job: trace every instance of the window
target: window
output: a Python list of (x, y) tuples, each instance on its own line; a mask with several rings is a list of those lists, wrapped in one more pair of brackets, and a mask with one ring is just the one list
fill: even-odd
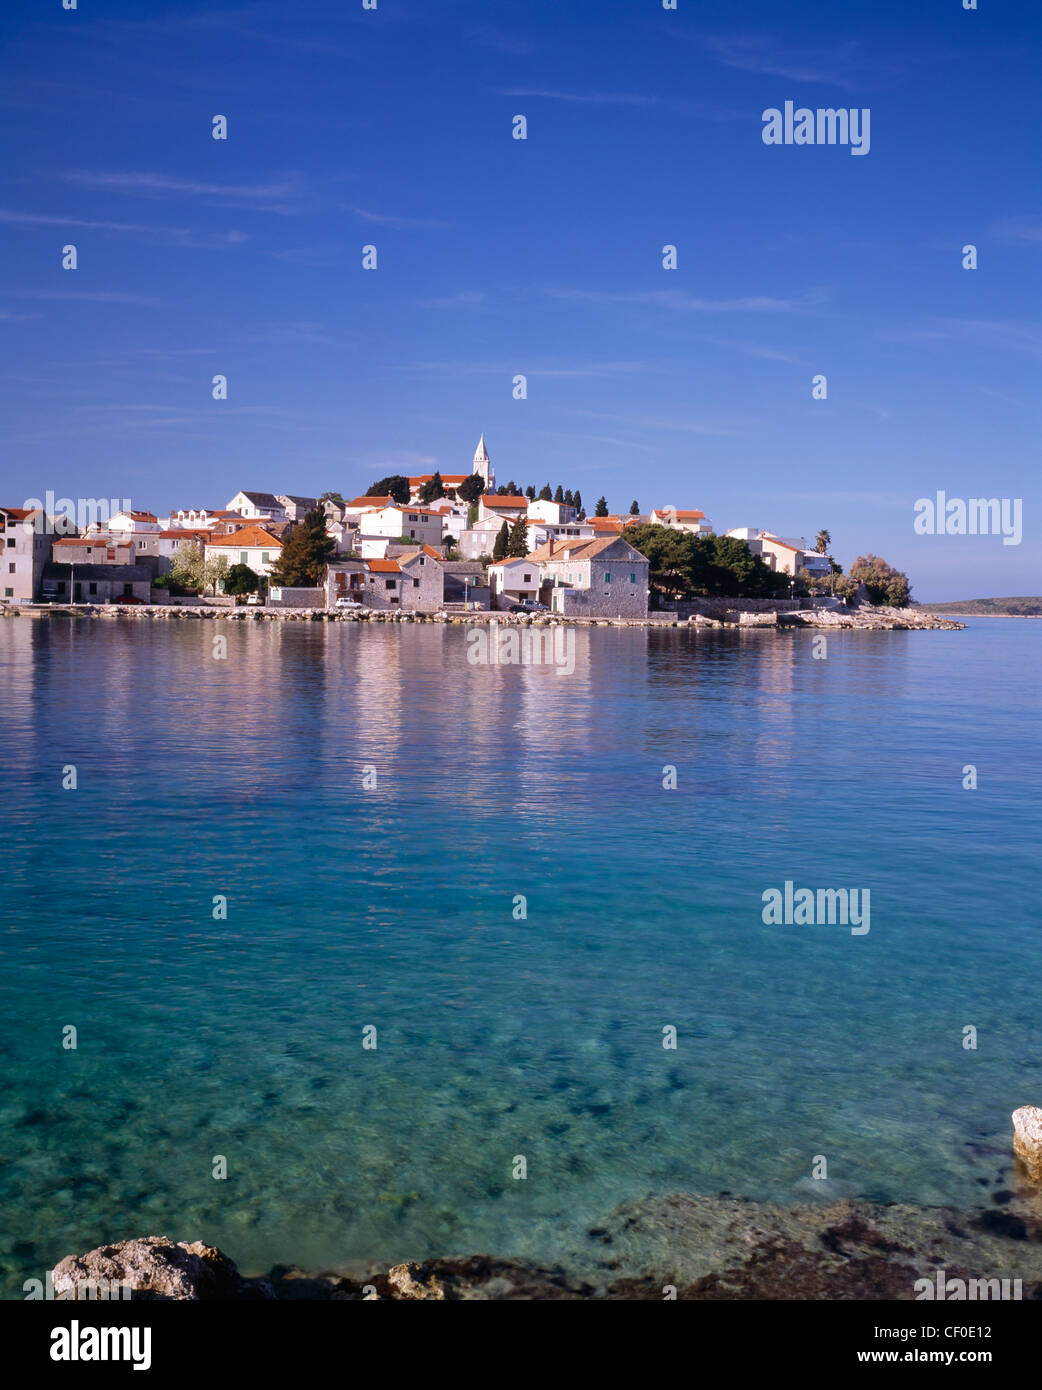
[(124, 583), (123, 588), (124, 597), (129, 597), (133, 596), (133, 587), (131, 583)]
[(262, 564), (268, 564), (270, 552), (264, 551), (261, 554), (261, 560)]
[(94, 582), (90, 582), (88, 588), (88, 592), (91, 594), (97, 594), (97, 584)]
[(385, 588), (388, 590), (392, 590), (396, 588), (396, 580), (392, 579), (385, 580)]
[(59, 581), (57, 585), (57, 592), (64, 595), (66, 586), (64, 581)]
[(527, 584), (531, 582), (531, 576), (528, 572), (523, 575), (523, 583)]
[(410, 530), (409, 534), (411, 538), (415, 538), (415, 530)]
[(420, 583), (419, 579), (413, 579), (412, 583), (414, 588), (420, 588)]
[(636, 581), (636, 574), (631, 572), (630, 577), (630, 583), (635, 585)]
[(13, 537), (7, 537), (7, 548), (14, 548), (16, 545), (16, 539)]
[(611, 581), (611, 576), (610, 572), (606, 572), (604, 578), (604, 582), (609, 585)]
[(9, 598), (14, 596), (14, 592), (13, 588), (5, 588), (5, 597)]
[(246, 566), (248, 557), (246, 551), (240, 551), (240, 563)]
[(9, 573), (14, 574), (16, 571), (16, 562), (9, 562)]

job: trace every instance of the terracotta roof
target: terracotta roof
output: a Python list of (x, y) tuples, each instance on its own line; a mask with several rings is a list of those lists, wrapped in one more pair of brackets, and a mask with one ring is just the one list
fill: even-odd
[(374, 507), (379, 509), (391, 505), (395, 505), (394, 500), (389, 494), (385, 496), (367, 496), (357, 497), (346, 504), (345, 510), (359, 509), (363, 507)]
[(0, 511), (18, 520), (24, 520), (35, 514), (35, 510), (16, 507), (0, 507)]
[(282, 542), (272, 535), (259, 524), (253, 523), (229, 535), (208, 539), (207, 546), (227, 546), (231, 548), (281, 548)]
[[(456, 487), (463, 483), (470, 474), (441, 474), (442, 483), (447, 486)], [(424, 483), (433, 480), (434, 474), (426, 474), (407, 478), (411, 487), (420, 486)]]
[(540, 564), (550, 561), (580, 561), (593, 558), (623, 538), (617, 533), (602, 537), (569, 539), (565, 541), (557, 540), (552, 543), (553, 547), (551, 554), (551, 541), (545, 543), (529, 555), (528, 559)]
[(374, 572), (401, 573), (399, 562), (395, 560), (383, 559), (373, 559), (365, 562), (370, 570)]
[(165, 529), (159, 533), (159, 539), (181, 539), (185, 538), (202, 539), (208, 542), (213, 538), (210, 529), (178, 529)]
[(517, 496), (489, 494), (483, 496), (479, 499), (485, 507), (523, 508), (528, 509), (528, 499), (523, 496)]
[(489, 568), (508, 565), (518, 563), (529, 563), (537, 552), (533, 550), (530, 554), (523, 557), (505, 557), (501, 560), (492, 562)]
[(156, 515), (146, 511), (131, 510), (122, 514), (129, 515), (132, 519), (149, 521), (154, 522), (158, 519)]

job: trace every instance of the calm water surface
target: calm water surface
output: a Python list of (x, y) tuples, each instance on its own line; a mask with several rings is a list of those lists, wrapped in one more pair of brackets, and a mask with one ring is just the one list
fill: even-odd
[[(483, 1251), (577, 1264), (600, 1257), (587, 1233), (617, 1204), (656, 1192), (721, 1190), (785, 1202), (807, 1199), (812, 1157), (826, 1154), (835, 1191), (927, 1203), (974, 1203), (1009, 1144), (1009, 1111), (1042, 1100), (1038, 696), (1042, 623), (989, 619), (960, 632), (836, 633), (816, 661), (811, 633), (578, 630), (575, 671), (468, 666), (463, 628), (290, 624), (221, 625), (229, 656), (213, 659), (211, 624), (16, 619), (0, 623), (4, 912), (1, 919), (0, 1268), (8, 1297), (64, 1254), (147, 1232), (219, 1243), (250, 1273), (282, 1260), (310, 1266)], [(785, 883), (871, 890), (871, 931), (763, 925), (761, 893)], [(528, 1180), (511, 1179), (514, 1155), (527, 1157)], [(962, 789), (964, 765), (977, 766), (979, 789)], [(962, 1049), (964, 1026), (980, 1030), (977, 1051)], [(662, 1049), (664, 1026), (678, 1028), (678, 1050)], [(227, 1181), (211, 1177), (215, 1154), (227, 1157)], [(77, 1051), (61, 1048), (67, 1024), (78, 1028)], [(227, 895), (227, 921), (212, 918), (216, 894)], [(62, 768), (72, 764), (79, 787), (62, 790)], [(377, 1028), (377, 1050), (362, 1049), (364, 1027)], [(527, 920), (514, 920), (514, 895), (527, 898)]]

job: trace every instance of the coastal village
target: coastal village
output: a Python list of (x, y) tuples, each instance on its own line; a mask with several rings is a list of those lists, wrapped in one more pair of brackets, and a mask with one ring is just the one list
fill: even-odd
[[(0, 596), (2, 604), (152, 605), (194, 601), (178, 581), (189, 559), (211, 601), (255, 607), (420, 613), (487, 610), (581, 618), (642, 619), (650, 612), (649, 559), (626, 538), (649, 525), (694, 536), (713, 536), (713, 525), (701, 510), (659, 506), (646, 513), (587, 516), (578, 493), (500, 486), (482, 435), (468, 473), (394, 478), (394, 491), (346, 499), (330, 492), (319, 498), (240, 489), (223, 506), (189, 505), (165, 515), (130, 507), (81, 521), (57, 509), (50, 516), (44, 506), (0, 506), (0, 539), (4, 562)], [(789, 597), (798, 575), (825, 579), (832, 570), (832, 560), (800, 539), (745, 525), (725, 531), (778, 576), (790, 576)], [(297, 530), (318, 513), (327, 539), (323, 573), (307, 586), (280, 583), (280, 563)]]

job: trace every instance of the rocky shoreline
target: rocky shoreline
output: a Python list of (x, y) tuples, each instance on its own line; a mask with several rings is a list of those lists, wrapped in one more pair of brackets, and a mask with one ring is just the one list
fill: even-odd
[(139, 1300), (501, 1301), (506, 1300), (858, 1300), (989, 1299), (1042, 1300), (1042, 1108), (1026, 1105), (1013, 1113), (1013, 1158), (995, 1176), (976, 1180), (989, 1189), (979, 1208), (927, 1207), (836, 1198), (828, 1180), (821, 1181), (819, 1201), (793, 1206), (763, 1203), (724, 1192), (712, 1197), (683, 1194), (655, 1196), (620, 1206), (587, 1235), (597, 1253), (551, 1267), (483, 1254), (392, 1265), (360, 1262), (318, 1272), (283, 1265), (249, 1278), (217, 1247), (150, 1236), (115, 1243), (60, 1260), (51, 1272), (49, 1297), (64, 1300), (128, 1297)]
[[(186, 1244), (155, 1236), (122, 1242), (61, 1260), (51, 1273), (55, 1299), (91, 1298), (124, 1282), (136, 1300), (323, 1300), (332, 1301), (421, 1300), (450, 1301), (556, 1300), (908, 1300), (937, 1296), (924, 1290), (953, 1286), (951, 1281), (1008, 1280), (1006, 1297), (1042, 1301), (1042, 1211), (1006, 1189), (995, 1190), (989, 1207), (969, 1212), (953, 1208), (921, 1208), (846, 1200), (786, 1208), (728, 1196), (704, 1197), (681, 1195), (653, 1198), (618, 1209), (596, 1235), (605, 1253), (599, 1269), (579, 1272), (482, 1255), (389, 1265), (356, 1265), (316, 1272), (278, 1265), (264, 1276), (245, 1278), (226, 1254), (201, 1242)], [(628, 1256), (637, 1246), (646, 1253), (642, 1267), (631, 1266)]]
[(336, 611), (323, 609), (283, 609), (201, 605), (76, 605), (38, 604), (0, 607), (0, 617), (64, 617), (158, 621), (204, 620), (246, 622), (292, 621), (367, 624), (433, 624), (466, 625), (495, 621), (528, 627), (561, 626), (573, 627), (776, 628), (780, 630), (804, 628), (871, 630), (961, 630), (967, 624), (912, 608), (900, 609), (866, 606), (855, 609), (800, 609), (769, 611), (734, 600), (732, 607), (724, 608), (717, 602), (705, 604), (705, 610), (684, 618), (670, 613), (654, 613), (645, 618), (567, 617), (552, 615), (533, 616), (484, 611), (422, 613), (393, 610)]

